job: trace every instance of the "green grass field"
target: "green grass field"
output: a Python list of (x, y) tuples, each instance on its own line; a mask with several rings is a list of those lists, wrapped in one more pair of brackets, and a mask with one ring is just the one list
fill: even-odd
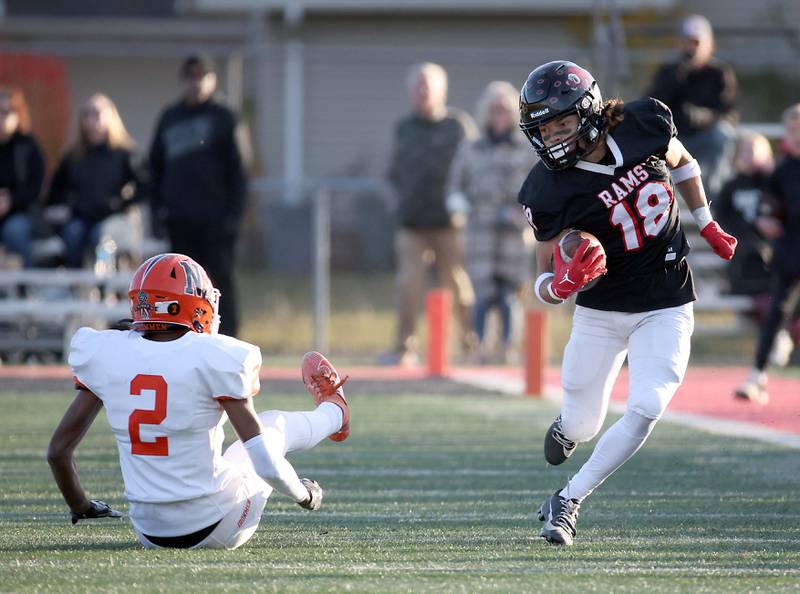
[[(547, 468), (541, 457), (541, 438), (555, 411), (555, 404), (481, 394), (463, 396), (358, 394), (352, 397), (354, 434), (344, 444), (327, 443), (292, 458), (301, 475), (317, 478), (329, 492), (321, 512), (307, 513), (278, 494), (270, 501), (257, 536), (237, 551), (145, 551), (137, 545), (127, 521), (105, 520), (71, 526), (44, 459), (45, 443), (72, 394), (0, 394), (4, 411), (0, 419), (0, 587), (1, 591), (204, 592), (421, 592), (796, 592), (800, 587), (800, 455), (795, 451), (744, 440), (717, 437), (667, 424), (660, 425), (644, 449), (585, 503), (574, 548), (553, 548), (539, 538), (535, 509), (586, 457), (590, 448), (583, 446), (564, 467)], [(125, 508), (114, 443), (102, 414), (79, 450), (78, 461), (84, 484), (91, 496)], [(258, 408), (306, 408), (308, 396), (259, 396)]]

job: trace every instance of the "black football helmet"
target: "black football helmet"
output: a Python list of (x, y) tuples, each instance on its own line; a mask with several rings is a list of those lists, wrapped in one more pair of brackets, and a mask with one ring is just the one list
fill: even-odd
[[(553, 170), (561, 170), (573, 165), (584, 155), (592, 151), (599, 140), (604, 126), (601, 94), (597, 82), (588, 71), (572, 62), (560, 60), (550, 62), (540, 66), (531, 72), (521, 90), (520, 97), (520, 127), (547, 168)], [(579, 121), (577, 132), (564, 142), (548, 147), (543, 142), (539, 129), (541, 124), (572, 114), (578, 115)], [(584, 140), (582, 148), (576, 141)]]

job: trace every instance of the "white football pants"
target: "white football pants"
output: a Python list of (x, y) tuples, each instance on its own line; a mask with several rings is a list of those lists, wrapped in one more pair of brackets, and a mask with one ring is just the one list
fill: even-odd
[(565, 350), (562, 369), (563, 400), (561, 410), (563, 433), (569, 439), (576, 442), (588, 442), (600, 431), (606, 416), (612, 388), (627, 353), (630, 384), (626, 414), (604, 434), (587, 462), (571, 480), (562, 494), (580, 500), (589, 494), (639, 449), (664, 411), (683, 380), (688, 363), (694, 322), (692, 303), (681, 306), (640, 313), (609, 312), (577, 306), (570, 339)]
[[(223, 457), (241, 470), (243, 479), (236, 492), (236, 504), (230, 512), (225, 515), (209, 536), (192, 548), (234, 549), (246, 543), (257, 530), (265, 506), (273, 489), (256, 474), (246, 450), (239, 439), (225, 450)], [(311, 449), (321, 441), (341, 428), (343, 411), (333, 403), (323, 402), (316, 410), (304, 412), (267, 411), (259, 414), (265, 439), (270, 447), (285, 454), (292, 451)], [(161, 548), (154, 545), (137, 531), (137, 535), (144, 548)]]

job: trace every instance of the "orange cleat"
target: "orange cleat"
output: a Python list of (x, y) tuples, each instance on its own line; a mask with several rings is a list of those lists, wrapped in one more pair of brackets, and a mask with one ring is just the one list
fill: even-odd
[(337, 432), (329, 436), (331, 440), (339, 442), (346, 440), (350, 433), (349, 420), (349, 407), (342, 388), (348, 377), (341, 381), (338, 373), (331, 363), (319, 352), (312, 351), (305, 354), (302, 361), (302, 378), (305, 386), (314, 399), (315, 403), (319, 405), (323, 402), (331, 402), (339, 406), (343, 414), (342, 428)]

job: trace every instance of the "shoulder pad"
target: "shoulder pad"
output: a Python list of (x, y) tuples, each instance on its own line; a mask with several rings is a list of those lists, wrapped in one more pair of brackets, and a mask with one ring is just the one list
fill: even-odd
[(101, 354), (108, 351), (107, 343), (109, 339), (120, 335), (121, 333), (115, 330), (109, 330), (99, 331), (89, 327), (82, 327), (77, 330), (72, 338), (68, 358), (68, 362), (73, 375), (80, 384), (89, 388), (92, 383), (92, 362)]
[(626, 119), (631, 116), (640, 129), (640, 132), (670, 139), (678, 134), (673, 122), (673, 117), (670, 108), (661, 101), (651, 97), (645, 97), (625, 104), (624, 112)]
[(241, 399), (255, 395), (260, 390), (259, 373), (262, 362), (261, 350), (256, 346), (228, 336), (220, 335), (211, 336), (207, 335), (200, 335), (201, 355), (203, 364), (201, 368), (211, 391), (213, 397), (227, 397)]
[(104, 333), (89, 327), (81, 327), (76, 331), (71, 340), (68, 361), (74, 372), (75, 367), (85, 366), (96, 352), (99, 350)]

